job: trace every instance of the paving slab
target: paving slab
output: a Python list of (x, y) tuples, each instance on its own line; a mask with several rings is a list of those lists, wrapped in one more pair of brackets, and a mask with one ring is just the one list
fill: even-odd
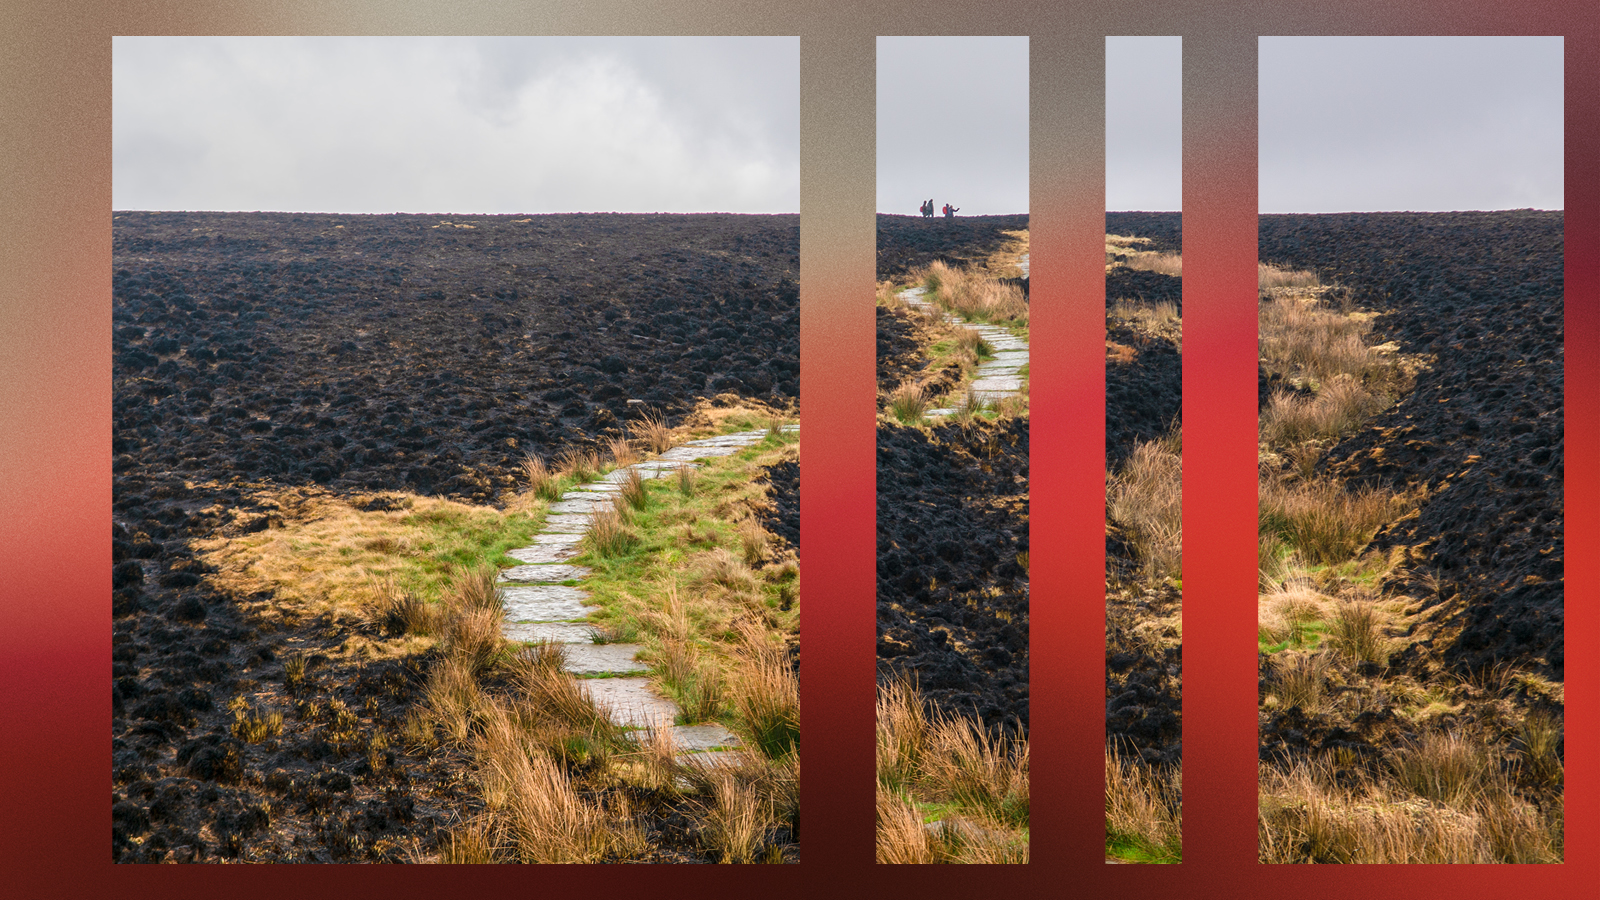
[(637, 470), (642, 480), (664, 477), (668, 473), (676, 470), (678, 463), (674, 462), (662, 463), (655, 460), (647, 460), (629, 466), (624, 469), (614, 470), (603, 477), (600, 482), (585, 485), (584, 489), (601, 489), (593, 485), (608, 485), (607, 490), (620, 489), (620, 484), (628, 478), (626, 469)]
[(535, 545), (544, 546), (552, 546), (575, 545), (582, 541), (584, 531), (570, 532), (546, 532), (535, 535), (532, 539)]
[(531, 643), (546, 641), (565, 644), (593, 644), (593, 638), (598, 632), (593, 626), (568, 622), (540, 622), (538, 623), (508, 623), (504, 625), (503, 632), (507, 640), (511, 641)]
[(503, 587), (505, 619), (512, 622), (569, 621), (582, 619), (600, 607), (585, 604), (589, 596), (587, 592), (579, 588), (560, 585), (514, 585)]
[(610, 720), (623, 727), (670, 727), (678, 711), (675, 703), (655, 693), (650, 687), (648, 679), (641, 677), (586, 679), (581, 682), (599, 709), (605, 710)]
[(648, 672), (649, 666), (633, 658), (644, 648), (639, 644), (591, 644), (571, 644), (566, 647), (566, 660), (564, 670), (575, 675), (594, 675), (616, 673), (629, 673)]
[(508, 568), (500, 572), (500, 582), (540, 583), (544, 584), (578, 580), (589, 576), (593, 572), (589, 567), (561, 564), (532, 564)]
[(702, 446), (696, 447), (680, 446), (661, 454), (657, 459), (671, 461), (691, 461), (697, 459), (717, 457), (733, 455), (741, 447), (737, 446)]
[(999, 396), (1004, 396), (1018, 392), (1021, 387), (1021, 379), (1013, 376), (997, 376), (993, 377), (975, 379), (971, 384), (971, 389), (981, 395), (988, 394)]
[(559, 513), (547, 516), (542, 527), (545, 533), (560, 532), (580, 534), (588, 532), (591, 518), (588, 513)]
[(740, 739), (726, 727), (716, 722), (694, 725), (678, 725), (671, 728), (675, 742), (679, 749), (687, 753), (717, 749), (735, 748), (743, 745)]
[(560, 563), (577, 556), (580, 552), (576, 541), (558, 543), (536, 544), (532, 546), (507, 551), (506, 555), (523, 563), (537, 565)]
[[(620, 480), (615, 482), (603, 481), (589, 482), (575, 487), (562, 496), (562, 499), (567, 499), (573, 495), (594, 494), (610, 494), (622, 491), (622, 484)], [(625, 474), (622, 480), (626, 480)]]
[(597, 493), (579, 497), (567, 497), (549, 506), (549, 512), (554, 515), (567, 514), (590, 514), (596, 509), (612, 503), (612, 496)]

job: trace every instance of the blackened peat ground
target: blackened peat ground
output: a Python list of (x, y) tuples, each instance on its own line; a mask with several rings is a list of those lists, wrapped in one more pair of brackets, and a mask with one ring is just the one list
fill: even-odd
[[(1026, 586), (1028, 422), (1025, 416), (992, 421), (979, 417), (964, 424), (951, 421), (920, 431), (880, 419), (878, 430), (877, 494), (878, 666), (880, 684), (910, 676), (939, 713), (980, 720), (994, 732), (1028, 733), (1028, 595)], [(1027, 216), (961, 217), (949, 220), (878, 216), (878, 276), (880, 281), (902, 279), (914, 268), (941, 259), (953, 265), (981, 266), (1014, 238), (1006, 233), (1027, 230)], [(878, 308), (878, 373), (880, 401), (906, 380), (943, 377), (925, 371), (927, 331), (908, 309)]]
[[(394, 489), (485, 505), (509, 495), (524, 452), (546, 454), (622, 434), (640, 405), (674, 420), (701, 398), (727, 393), (792, 406), (798, 377), (798, 217), (728, 215), (374, 216), (120, 212), (113, 229), (113, 858), (125, 861), (396, 861), (436, 852), (438, 837), (470, 800), (465, 761), (444, 751), (418, 756), (392, 738), (425, 679), (432, 658), (368, 661), (341, 652), (347, 628), (327, 620), (260, 619), (242, 607), (271, 597), (230, 597), (213, 590), (190, 544), (201, 538), (274, 528), (293, 510), (256, 504), (256, 489), (332, 491), (360, 509), (388, 510)], [(308, 712), (269, 744), (239, 740), (231, 698), (287, 681), (290, 657), (306, 663), (294, 691)], [(694, 847), (664, 841), (660, 861), (694, 860)], [(793, 478), (777, 477), (774, 492), (793, 488)]]

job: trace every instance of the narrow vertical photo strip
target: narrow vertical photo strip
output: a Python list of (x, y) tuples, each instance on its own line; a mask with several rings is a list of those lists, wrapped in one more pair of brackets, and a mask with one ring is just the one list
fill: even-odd
[(799, 862), (799, 85), (798, 38), (117, 38), (113, 41), (113, 474), (112, 845), (116, 862), (789, 863)]
[(1029, 793), (1028, 724), (1028, 41), (1025, 37), (879, 37), (877, 41), (877, 678), (877, 860), (881, 863), (1027, 863)]
[(1182, 857), (1182, 422), (1182, 43), (1180, 37), (1115, 37), (1106, 37), (1106, 675), (1106, 861), (1113, 863), (1178, 863)]
[(1260, 352), (1259, 857), (1263, 863), (1559, 863), (1564, 860), (1563, 233), (1563, 40), (1559, 37), (1260, 38), (1259, 345)]

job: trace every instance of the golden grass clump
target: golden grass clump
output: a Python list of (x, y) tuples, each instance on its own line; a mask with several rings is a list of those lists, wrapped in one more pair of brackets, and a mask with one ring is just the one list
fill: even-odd
[(630, 466), (639, 460), (638, 452), (630, 442), (623, 438), (613, 438), (608, 443), (608, 451), (616, 468)]
[(1260, 290), (1267, 291), (1283, 288), (1295, 288), (1302, 289), (1320, 287), (1322, 283), (1316, 273), (1306, 270), (1298, 270), (1265, 263), (1258, 263), (1258, 281)]
[(1337, 374), (1312, 396), (1302, 396), (1276, 390), (1271, 396), (1268, 405), (1260, 414), (1261, 440), (1272, 445), (1291, 446), (1313, 440), (1333, 441), (1356, 430), (1369, 418), (1389, 404), (1385, 397), (1371, 393), (1353, 376)]
[(580, 483), (589, 481), (600, 473), (602, 466), (599, 456), (595, 451), (569, 446), (558, 456), (558, 467), (560, 471), (571, 476)]
[(672, 447), (672, 430), (661, 415), (652, 413), (640, 417), (629, 423), (629, 431), (642, 445), (653, 453), (660, 454)]
[(1177, 767), (1152, 766), (1135, 755), (1123, 755), (1108, 744), (1105, 755), (1105, 792), (1107, 837), (1114, 845), (1129, 846), (1156, 862), (1178, 862), (1182, 855), (1181, 772)]
[(532, 454), (526, 454), (521, 466), (529, 485), (529, 489), (536, 497), (550, 501), (558, 499), (561, 494), (561, 486), (557, 475), (548, 467), (543, 458)]
[(620, 490), (617, 496), (629, 507), (634, 510), (643, 510), (647, 502), (647, 496), (641, 474), (637, 468), (628, 468), (620, 485)]
[(1026, 325), (1029, 313), (1028, 304), (1019, 287), (993, 278), (981, 270), (952, 267), (942, 261), (935, 261), (920, 272), (921, 280), (934, 303), (945, 310), (972, 321)]
[(1182, 260), (1178, 254), (1147, 251), (1136, 251), (1128, 254), (1122, 261), (1122, 265), (1131, 270), (1148, 271), (1170, 276), (1182, 277)]
[(1182, 577), (1182, 462), (1180, 437), (1175, 433), (1170, 438), (1137, 444), (1118, 472), (1107, 480), (1107, 510), (1109, 517), (1119, 524), (1140, 560), (1145, 577), (1155, 580)]
[(899, 387), (891, 396), (888, 406), (892, 415), (903, 424), (914, 425), (921, 422), (928, 407), (928, 401), (921, 384), (907, 382)]
[(1377, 487), (1366, 487), (1351, 492), (1333, 478), (1298, 482), (1269, 474), (1260, 482), (1259, 527), (1261, 535), (1273, 537), (1294, 551), (1305, 562), (1316, 565), (1338, 564), (1355, 557), (1370, 541), (1377, 530), (1412, 509), (1419, 500), (1415, 492), (1398, 493)]
[(638, 544), (637, 535), (629, 529), (623, 518), (623, 509), (627, 508), (625, 503), (598, 504), (591, 514), (589, 530), (583, 536), (582, 543), (585, 548), (601, 557), (614, 557), (626, 555)]

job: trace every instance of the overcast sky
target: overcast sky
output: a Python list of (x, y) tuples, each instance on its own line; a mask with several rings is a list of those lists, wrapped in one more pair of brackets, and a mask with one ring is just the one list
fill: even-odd
[(1106, 37), (1106, 209), (1113, 211), (1181, 211), (1182, 193), (1182, 37), (1117, 37)]
[(1028, 39), (1024, 37), (878, 37), (877, 42), (877, 111), (876, 176), (878, 212), (916, 216), (920, 203), (932, 197), (937, 208), (951, 202), (963, 216), (1028, 213)]
[(1432, 211), (1531, 208), (1563, 209), (1563, 119), (1562, 38), (1552, 37), (1262, 37), (1259, 43), (1260, 139), (1259, 198), (1261, 212)]
[(116, 37), (113, 44), (113, 207), (120, 210), (262, 210), (358, 213), (417, 212), (531, 213), (591, 211), (796, 213), (799, 205), (799, 89), (798, 38), (308, 38)]

